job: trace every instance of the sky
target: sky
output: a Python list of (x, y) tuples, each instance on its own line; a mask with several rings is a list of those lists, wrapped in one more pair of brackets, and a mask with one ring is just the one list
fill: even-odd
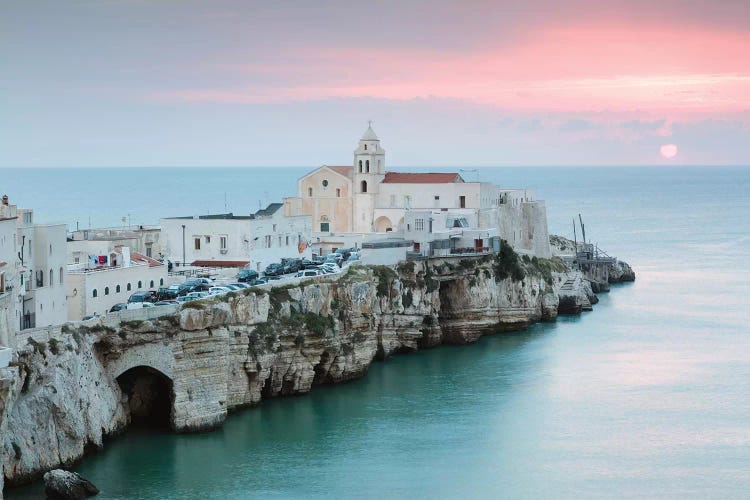
[(370, 119), (387, 152), (386, 163), (392, 166), (654, 165), (750, 165), (750, 3), (746, 0), (611, 0), (327, 1), (149, 0), (0, 0), (0, 167), (153, 166), (310, 166), (352, 163), (352, 151)]

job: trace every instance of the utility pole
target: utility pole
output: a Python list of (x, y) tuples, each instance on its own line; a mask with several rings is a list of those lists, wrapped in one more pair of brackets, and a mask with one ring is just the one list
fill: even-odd
[(185, 224), (182, 224), (182, 234), (183, 252), (183, 258), (182, 265), (184, 268), (185, 264), (186, 253), (185, 240), (185, 228), (186, 228)]

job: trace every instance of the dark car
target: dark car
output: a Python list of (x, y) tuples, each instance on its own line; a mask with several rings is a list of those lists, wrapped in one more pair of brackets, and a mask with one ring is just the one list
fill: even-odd
[(279, 276), (284, 274), (284, 266), (279, 263), (273, 263), (266, 267), (264, 274), (267, 276)]
[(127, 309), (127, 304), (125, 303), (119, 303), (112, 306), (109, 312), (115, 312), (125, 310)]
[(178, 295), (181, 296), (191, 292), (207, 292), (211, 286), (200, 280), (188, 280), (181, 284), (178, 289)]
[(154, 306), (161, 306), (174, 305), (179, 303), (175, 300), (162, 300), (154, 303)]
[(179, 289), (175, 288), (168, 287), (161, 287), (157, 293), (157, 300), (160, 301), (170, 300), (174, 300), (179, 296)]
[(148, 291), (142, 291), (136, 292), (130, 295), (128, 299), (128, 303), (151, 302), (155, 302), (156, 298), (157, 292), (152, 290)]
[(303, 270), (304, 269), (309, 269), (318, 267), (323, 262), (317, 262), (306, 259), (301, 259), (300, 262)]
[(271, 279), (268, 277), (262, 277), (264, 278), (259, 278), (251, 281), (248, 283), (252, 286), (262, 285), (267, 283)]
[(285, 274), (291, 273), (295, 273), (303, 269), (302, 264), (302, 260), (298, 258), (283, 258), (281, 262), (285, 270)]
[(239, 282), (251, 282), (258, 279), (259, 275), (257, 271), (249, 269), (244, 269), (239, 271), (235, 278)]

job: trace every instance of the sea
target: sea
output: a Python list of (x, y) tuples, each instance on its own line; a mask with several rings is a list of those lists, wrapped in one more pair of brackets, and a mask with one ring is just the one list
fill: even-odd
[[(105, 450), (85, 458), (74, 469), (102, 489), (98, 499), (393, 498), (565, 498), (730, 499), (750, 496), (750, 167), (469, 168), (460, 173), (468, 180), (490, 181), (505, 187), (531, 188), (546, 202), (550, 232), (572, 238), (574, 220), (581, 214), (588, 239), (634, 267), (637, 281), (614, 286), (590, 312), (515, 332), (486, 336), (474, 345), (439, 347), (374, 363), (366, 377), (343, 385), (317, 387), (308, 395), (270, 400), (232, 414), (219, 431), (180, 435), (133, 429), (107, 442)], [(157, 224), (160, 217), (226, 212), (245, 215), (295, 192), (297, 179), (306, 168), (89, 168), (0, 170), (0, 190), (19, 206), (34, 208), (37, 222), (65, 221), (71, 229), (132, 224)], [(9, 499), (39, 498), (43, 486), (37, 484), (4, 492)]]

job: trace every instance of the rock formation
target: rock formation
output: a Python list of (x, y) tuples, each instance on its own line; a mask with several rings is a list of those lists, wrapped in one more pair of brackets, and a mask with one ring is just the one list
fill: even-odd
[(208, 300), (195, 301), (157, 317), (153, 309), (143, 309), (144, 319), (124, 321), (115, 315), (31, 332), (17, 353), (17, 362), (0, 373), (0, 422), (3, 476), (9, 484), (24, 482), (61, 465), (70, 465), (87, 453), (102, 447), (104, 437), (122, 430), (134, 419), (151, 415), (177, 431), (205, 430), (222, 424), (230, 410), (259, 403), (262, 399), (309, 392), (314, 385), (336, 383), (364, 376), (373, 360), (447, 343), (460, 344), (475, 342), (481, 335), (523, 328), (534, 322), (555, 320), (562, 297), (580, 305), (575, 314), (595, 297), (581, 273), (568, 271), (560, 259), (521, 258), (505, 245), (497, 255), (405, 262), (394, 268), (382, 266), (354, 266), (335, 278), (317, 278), (286, 286), (252, 288)]
[(76, 473), (59, 469), (55, 469), (44, 474), (45, 492), (49, 500), (81, 500), (99, 494), (99, 489), (90, 482)]

